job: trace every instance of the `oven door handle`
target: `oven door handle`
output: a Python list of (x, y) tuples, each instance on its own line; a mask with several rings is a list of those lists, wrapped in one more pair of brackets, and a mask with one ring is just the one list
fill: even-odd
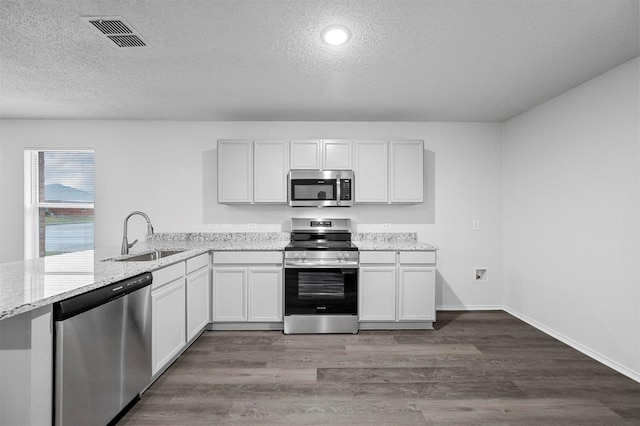
[(335, 262), (320, 262), (300, 261), (296, 261), (292, 262), (288, 261), (285, 264), (285, 268), (342, 268), (346, 269), (353, 268), (358, 268), (358, 262), (345, 261)]

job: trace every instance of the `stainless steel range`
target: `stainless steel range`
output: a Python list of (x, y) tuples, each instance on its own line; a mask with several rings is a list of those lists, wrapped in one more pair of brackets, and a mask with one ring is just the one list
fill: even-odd
[(351, 243), (350, 219), (292, 218), (291, 242), (285, 249), (285, 301), (284, 334), (309, 333), (358, 333), (357, 295), (358, 281), (358, 248)]

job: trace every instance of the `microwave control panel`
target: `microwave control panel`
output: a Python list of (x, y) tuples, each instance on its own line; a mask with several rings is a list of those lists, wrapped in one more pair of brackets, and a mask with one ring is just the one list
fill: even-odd
[(350, 179), (341, 179), (340, 182), (340, 200), (351, 200), (352, 195), (351, 193), (352, 185), (352, 180)]

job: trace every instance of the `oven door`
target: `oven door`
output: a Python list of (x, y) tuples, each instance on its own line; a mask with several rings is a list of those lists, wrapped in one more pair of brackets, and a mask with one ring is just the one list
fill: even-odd
[(297, 267), (295, 268), (285, 268), (285, 315), (343, 315), (348, 314), (357, 315), (357, 277), (358, 267), (337, 268), (303, 268)]

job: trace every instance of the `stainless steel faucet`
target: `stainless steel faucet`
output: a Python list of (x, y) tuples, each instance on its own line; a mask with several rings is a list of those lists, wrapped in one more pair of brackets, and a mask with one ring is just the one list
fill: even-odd
[(147, 236), (153, 235), (153, 227), (148, 216), (144, 213), (140, 211), (132, 211), (124, 220), (123, 236), (122, 243), (121, 254), (123, 255), (129, 253), (129, 249), (135, 245), (139, 241), (136, 239), (130, 244), (128, 243), (127, 234), (127, 224), (130, 217), (134, 215), (139, 215), (145, 218), (147, 223)]

